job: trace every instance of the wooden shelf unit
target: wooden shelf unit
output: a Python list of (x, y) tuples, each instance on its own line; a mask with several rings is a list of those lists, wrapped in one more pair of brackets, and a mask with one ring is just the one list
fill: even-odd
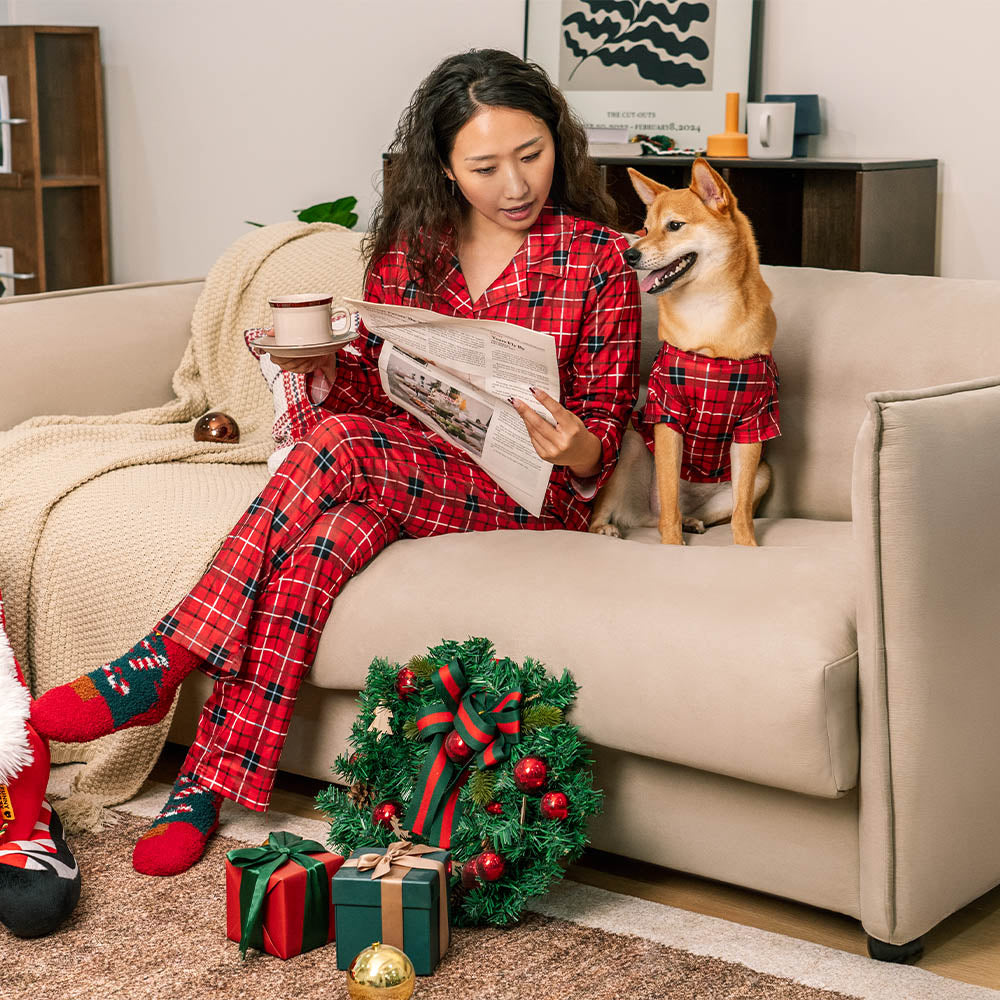
[(28, 120), (10, 127), (12, 173), (0, 174), (0, 245), (14, 247), (16, 271), (35, 274), (34, 279), (19, 279), (15, 286), (17, 295), (109, 283), (109, 243), (102, 79), (98, 28), (69, 26), (0, 26), (0, 74), (8, 76), (12, 117)]

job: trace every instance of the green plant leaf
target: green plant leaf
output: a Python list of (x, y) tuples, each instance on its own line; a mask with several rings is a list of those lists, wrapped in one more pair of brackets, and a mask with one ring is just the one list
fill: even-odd
[(357, 199), (351, 195), (334, 201), (315, 204), (305, 209), (296, 211), (297, 218), (301, 221), (308, 223), (315, 222), (327, 222), (339, 224), (351, 228), (358, 221), (358, 216), (351, 211), (357, 206)]

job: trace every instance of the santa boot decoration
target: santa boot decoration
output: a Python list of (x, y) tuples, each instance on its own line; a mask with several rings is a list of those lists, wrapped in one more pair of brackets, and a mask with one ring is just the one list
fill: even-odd
[(80, 872), (63, 836), (62, 824), (45, 799), (50, 760), (47, 745), (29, 723), (30, 695), (6, 635), (2, 600), (0, 596), (0, 922), (18, 937), (36, 937), (52, 932), (74, 910), (80, 895)]

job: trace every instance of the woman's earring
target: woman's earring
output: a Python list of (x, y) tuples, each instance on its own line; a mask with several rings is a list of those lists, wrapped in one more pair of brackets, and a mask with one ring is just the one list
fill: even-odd
[(450, 191), (452, 196), (455, 197), (456, 195), (456, 184), (454, 178), (449, 178)]

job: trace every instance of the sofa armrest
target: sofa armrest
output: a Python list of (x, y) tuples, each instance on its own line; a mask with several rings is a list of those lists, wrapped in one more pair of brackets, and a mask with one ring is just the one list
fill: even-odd
[(872, 393), (855, 449), (852, 494), (855, 538), (859, 563), (858, 608), (859, 692), (861, 707), (860, 877), (862, 922), (870, 935), (898, 945), (913, 939), (1000, 881), (996, 833), (1000, 809), (1000, 646), (997, 624), (1000, 601), (1000, 538), (995, 511), (1000, 503), (1000, 376), (917, 391)]
[(0, 299), (0, 347), (4, 348), (0, 369), (0, 430), (8, 429), (31, 416), (46, 414), (111, 414), (160, 405), (173, 398), (171, 379), (190, 336), (190, 324), (195, 302), (204, 284), (200, 278), (183, 281), (108, 286)]

